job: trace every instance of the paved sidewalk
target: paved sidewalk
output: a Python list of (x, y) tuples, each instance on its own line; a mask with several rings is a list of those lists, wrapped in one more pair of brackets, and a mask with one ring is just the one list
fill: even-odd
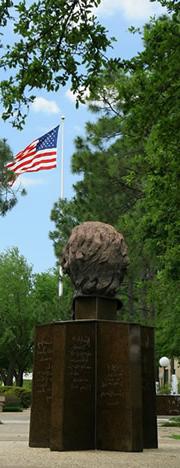
[(22, 413), (0, 413), (0, 420), (4, 423), (0, 425), (0, 467), (3, 468), (92, 468), (180, 468), (180, 441), (174, 439), (170, 437), (173, 434), (180, 434), (180, 428), (162, 428), (159, 424), (159, 448), (156, 450), (146, 450), (142, 453), (131, 453), (117, 452), (95, 451), (67, 452), (52, 452), (48, 449), (28, 448), (29, 426), (29, 410)]

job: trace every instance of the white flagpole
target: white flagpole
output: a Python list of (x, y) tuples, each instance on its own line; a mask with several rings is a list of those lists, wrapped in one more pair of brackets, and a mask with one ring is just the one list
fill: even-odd
[[(60, 184), (61, 182), (60, 189), (60, 200), (63, 200), (64, 198), (64, 122), (65, 118), (63, 115), (61, 118), (61, 170), (60, 175), (61, 173), (61, 177)], [(59, 283), (58, 287), (59, 291), (58, 290), (60, 298), (63, 294), (63, 287), (62, 276), (63, 274), (61, 264), (59, 267)]]
[(61, 118), (61, 182), (60, 199), (63, 200), (64, 198), (64, 122), (65, 118), (63, 115)]

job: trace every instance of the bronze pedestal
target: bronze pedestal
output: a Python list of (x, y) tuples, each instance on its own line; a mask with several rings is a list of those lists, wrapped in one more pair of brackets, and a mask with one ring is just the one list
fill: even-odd
[[(103, 303), (106, 317), (109, 304), (114, 319), (116, 303), (105, 302), (104, 298), (97, 301), (94, 297), (86, 308), (76, 307), (76, 313), (84, 315), (83, 319), (75, 321), (59, 322), (37, 327), (35, 349), (33, 383), (33, 393), (30, 428), (30, 447), (48, 447), (52, 450), (84, 450), (91, 449), (133, 451), (142, 451), (143, 447), (157, 448), (157, 429), (156, 422), (153, 345), (153, 329), (134, 324), (124, 323), (113, 320), (104, 320), (103, 315)], [(101, 320), (96, 317), (101, 316)]]

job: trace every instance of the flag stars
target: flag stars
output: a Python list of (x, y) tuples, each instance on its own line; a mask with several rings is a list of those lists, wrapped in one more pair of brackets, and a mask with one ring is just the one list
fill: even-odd
[(40, 138), (39, 141), (37, 145), (37, 149), (39, 150), (47, 148), (52, 148), (56, 146), (57, 142), (57, 138), (59, 126), (57, 127), (45, 135)]

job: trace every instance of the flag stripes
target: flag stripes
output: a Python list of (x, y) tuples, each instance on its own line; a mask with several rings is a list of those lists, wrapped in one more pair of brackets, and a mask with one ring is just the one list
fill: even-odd
[[(11, 163), (7, 164), (7, 167), (14, 172), (18, 173), (25, 172), (31, 167), (35, 167), (37, 165), (41, 162), (42, 164), (43, 165), (49, 162), (52, 162), (55, 166), (56, 167), (56, 151), (48, 150), (44, 151), (39, 151), (37, 154), (36, 151), (31, 152), (31, 154), (26, 156), (14, 163)], [(36, 156), (35, 161), (34, 158), (35, 154)]]
[(46, 170), (55, 168), (57, 164), (56, 165), (57, 148), (56, 150), (59, 126), (49, 132), (38, 139), (34, 141), (30, 144), (22, 151), (17, 154), (13, 161), (7, 163), (6, 168), (18, 175), (27, 172), (36, 172), (42, 170)]

